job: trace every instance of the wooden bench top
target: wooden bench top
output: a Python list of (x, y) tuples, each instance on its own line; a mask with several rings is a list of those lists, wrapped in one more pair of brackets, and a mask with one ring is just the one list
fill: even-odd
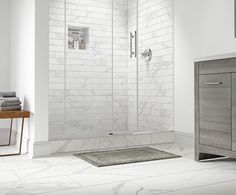
[(12, 111), (0, 111), (0, 119), (16, 118), (28, 118), (30, 117), (30, 113), (29, 111), (21, 110), (14, 110)]

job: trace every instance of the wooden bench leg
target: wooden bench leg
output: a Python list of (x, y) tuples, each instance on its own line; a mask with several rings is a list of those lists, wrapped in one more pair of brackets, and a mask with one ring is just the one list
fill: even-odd
[(21, 132), (20, 143), (19, 150), (19, 154), (18, 152), (19, 156), (21, 154), (22, 144), (23, 135), (24, 123), (24, 118), (22, 118)]
[(10, 127), (9, 140), (9, 147), (11, 145), (11, 141), (12, 131), (13, 122), (13, 118), (12, 117)]
[[(22, 118), (21, 131), (21, 133), (19, 143), (19, 152), (18, 153), (8, 154), (0, 155), (0, 157), (12, 156), (19, 155), (21, 154), (22, 146), (23, 135), (24, 123), (24, 118)], [(13, 119), (11, 119), (11, 131), (12, 133), (12, 129)], [(12, 134), (11, 132), (10, 134)], [(11, 139), (10, 137), (9, 139)]]

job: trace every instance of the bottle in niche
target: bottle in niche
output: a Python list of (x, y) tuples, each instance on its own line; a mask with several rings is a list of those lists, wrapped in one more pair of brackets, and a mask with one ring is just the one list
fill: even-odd
[(79, 44), (79, 49), (84, 50), (85, 50), (85, 41), (82, 39)]
[(74, 45), (74, 49), (79, 49), (79, 42), (78, 38), (74, 38), (73, 45)]

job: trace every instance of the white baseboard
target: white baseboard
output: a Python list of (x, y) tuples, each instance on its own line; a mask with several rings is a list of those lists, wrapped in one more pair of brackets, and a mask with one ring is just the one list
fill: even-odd
[(134, 147), (141, 146), (145, 146), (153, 144), (172, 143), (174, 140), (174, 133), (173, 131), (169, 131), (167, 132), (160, 132), (148, 134), (136, 134), (122, 135), (118, 135), (100, 138), (83, 139), (69, 140), (56, 141), (52, 141), (52, 153), (74, 152), (93, 151), (98, 150), (102, 150), (120, 148)]
[(100, 150), (104, 150), (120, 148), (136, 147), (141, 146), (146, 146), (155, 144), (172, 143), (174, 142), (174, 131), (162, 131), (162, 132), (139, 134), (118, 135), (99, 138), (90, 138), (82, 139), (68, 140), (64, 140), (44, 142), (37, 142), (35, 143), (29, 142), (29, 156), (33, 158), (36, 157), (48, 156), (51, 154), (59, 153), (74, 152), (95, 151)]
[[(120, 148), (126, 148), (133, 147), (146, 146), (156, 144), (172, 143), (174, 142), (181, 145), (194, 146), (194, 134), (177, 131), (165, 131), (161, 132), (140, 134), (117, 135), (113, 136), (98, 138), (92, 138), (69, 140), (52, 141), (44, 142), (33, 142), (26, 138), (23, 138), (22, 149), (22, 154), (28, 153), (28, 156), (33, 158), (37, 157), (48, 156), (56, 153), (77, 152), (92, 151), (113, 149)], [(18, 137), (18, 135), (15, 136)]]
[(175, 137), (174, 142), (177, 144), (186, 146), (193, 147), (194, 145), (194, 134), (192, 133), (188, 133), (179, 131), (175, 131)]
[(31, 158), (42, 157), (46, 156), (50, 156), (51, 154), (51, 143), (49, 142), (35, 142), (29, 141), (28, 148), (28, 156)]

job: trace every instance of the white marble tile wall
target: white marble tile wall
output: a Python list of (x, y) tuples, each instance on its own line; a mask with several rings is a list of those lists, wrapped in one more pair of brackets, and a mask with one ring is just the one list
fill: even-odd
[[(113, 130), (115, 133), (143, 131), (173, 130), (173, 34), (172, 5), (171, 0), (138, 0), (123, 0), (117, 1), (107, 0), (66, 0), (66, 8), (64, 0), (50, 0), (50, 65), (49, 69), (50, 85), (50, 140), (66, 140), (91, 137), (103, 137)], [(68, 26), (89, 28), (89, 42), (86, 50), (77, 50), (67, 49), (66, 43)], [(129, 59), (129, 32), (133, 32), (138, 29), (139, 33), (139, 59)], [(148, 47), (153, 50), (153, 60), (147, 65), (140, 57), (140, 53)], [(139, 11), (138, 20), (140, 25), (137, 25), (137, 11)], [(137, 75), (137, 62), (139, 70)], [(137, 109), (139, 112), (137, 118)], [(137, 121), (139, 125), (137, 130)]]
[(65, 35), (64, 30), (65, 32), (65, 16), (64, 11), (65, 5), (64, 0), (50, 0), (49, 3), (49, 45), (49, 98), (49, 135), (50, 139), (63, 139), (64, 129), (64, 117), (65, 111), (64, 107), (65, 103), (65, 49), (64, 45), (65, 39), (64, 40)]
[[(172, 0), (139, 0), (138, 10), (139, 50), (139, 56), (138, 63), (139, 67), (138, 76), (138, 109), (139, 113), (138, 117), (139, 127), (139, 131), (158, 131), (173, 130), (173, 11)], [(152, 49), (153, 55), (152, 60), (147, 64), (141, 57), (141, 52), (148, 48)]]
[[(130, 45), (129, 43), (129, 47), (128, 56), (129, 54), (128, 63), (128, 128), (129, 132), (136, 132), (138, 123), (137, 118), (137, 83), (137, 58), (133, 57), (134, 58), (130, 58)], [(133, 36), (136, 30), (137, 32), (137, 26), (138, 28), (137, 21), (138, 23), (137, 16), (137, 6), (138, 0), (128, 0), (128, 33), (132, 32)]]
[(85, 27), (89, 29), (89, 40), (86, 44), (86, 50), (79, 50), (67, 49), (66, 54), (66, 130), (64, 133), (64, 139), (72, 139), (84, 137), (94, 137), (108, 135), (108, 132), (112, 130), (112, 0), (106, 0), (98, 1), (90, 0), (66, 0), (66, 25), (74, 27)]
[(127, 132), (128, 128), (128, 71), (128, 53), (127, 55), (128, 47), (128, 0), (120, 0), (118, 1), (114, 0), (113, 3), (113, 101), (113, 127), (114, 133), (122, 133)]
[[(127, 131), (128, 111), (127, 70), (127, 65), (128, 36), (127, 27), (128, 23), (127, 12), (128, 7), (126, 0), (116, 1), (112, 4), (112, 0), (95, 1), (93, 0), (66, 0), (50, 0), (50, 100), (50, 140), (72, 139), (91, 136), (92, 137), (108, 135), (109, 132), (115, 131)], [(87, 50), (77, 50), (65, 49), (65, 29), (69, 27), (85, 27), (89, 28), (89, 42), (87, 46)], [(113, 125), (112, 122), (112, 111), (113, 113)], [(113, 18), (112, 15), (112, 7), (113, 6)], [(112, 34), (112, 26), (114, 30)]]

